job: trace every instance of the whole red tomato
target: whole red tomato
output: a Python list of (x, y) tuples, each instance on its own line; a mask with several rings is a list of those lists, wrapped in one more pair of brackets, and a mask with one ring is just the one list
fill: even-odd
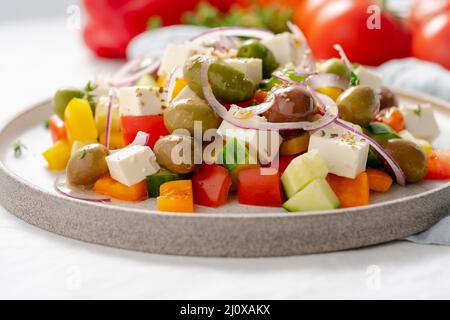
[(421, 29), (417, 29), (414, 34), (413, 47), (413, 55), (418, 58), (438, 63), (450, 70), (450, 11), (447, 11), (436, 16), (424, 24)]
[(376, 14), (372, 10), (380, 7), (373, 5), (377, 2), (366, 0), (330, 0), (319, 8), (308, 20), (307, 38), (316, 57), (321, 59), (325, 59), (336, 56), (336, 52), (333, 47), (335, 43), (343, 46), (351, 61), (375, 66), (391, 59), (409, 56), (411, 49), (411, 34), (404, 28), (402, 24), (386, 11), (379, 12), (379, 27), (374, 27), (371, 18)]
[[(181, 1), (171, 0), (84, 0), (84, 6), (89, 17), (88, 21), (84, 29), (83, 36), (88, 47), (99, 56), (106, 57), (120, 58), (125, 57), (126, 48), (130, 40), (147, 29), (148, 20), (153, 17), (160, 17), (163, 25), (171, 25), (180, 23), (181, 17), (186, 11), (194, 10), (201, 0), (185, 0)], [(223, 11), (228, 10), (234, 0), (207, 0), (213, 5)]]
[(318, 9), (323, 5), (330, 1), (328, 0), (304, 0), (297, 6), (294, 15), (294, 21), (306, 35), (308, 31), (309, 22), (309, 18), (313, 16)]
[(419, 28), (430, 19), (443, 12), (450, 12), (450, 0), (413, 0), (413, 2), (410, 14), (408, 18), (408, 25), (413, 29)]

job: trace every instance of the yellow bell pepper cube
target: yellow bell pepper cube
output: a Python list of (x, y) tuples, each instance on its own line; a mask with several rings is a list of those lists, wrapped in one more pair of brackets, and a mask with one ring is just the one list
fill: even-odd
[[(109, 149), (114, 150), (124, 148), (126, 145), (126, 143), (122, 132), (111, 132), (110, 134)], [(105, 143), (105, 133), (102, 133), (100, 136), (100, 143), (104, 145)]]
[(73, 98), (66, 107), (64, 115), (65, 121), (66, 126), (69, 139), (72, 142), (76, 140), (80, 141), (84, 141), (97, 140), (98, 136), (98, 132), (96, 126), (92, 110), (87, 100), (77, 98)]
[(281, 145), (280, 146), (280, 155), (285, 156), (290, 156), (295, 155), (306, 152), (308, 150), (309, 144), (310, 136), (308, 132), (306, 132), (299, 136), (283, 141)]
[[(96, 107), (95, 112), (95, 121), (99, 136), (106, 131), (106, 126), (109, 104), (109, 97), (101, 97), (99, 102)], [(111, 132), (119, 132), (121, 129), (121, 123), (120, 112), (117, 103), (112, 107), (111, 128)]]
[(182, 78), (177, 78), (175, 82), (175, 83), (172, 95), (172, 99), (176, 97), (188, 84), (186, 80)]
[(65, 140), (59, 140), (51, 147), (42, 154), (46, 160), (48, 164), (48, 168), (51, 170), (56, 171), (64, 170), (65, 169), (70, 158), (71, 153), (71, 149), (69, 143)]
[(176, 180), (174, 181), (166, 182), (160, 186), (160, 195), (157, 199), (157, 206), (159, 211), (172, 212), (177, 212), (190, 213), (194, 212), (193, 195), (193, 191), (192, 184), (191, 180)]
[(335, 101), (336, 101), (343, 92), (343, 90), (339, 88), (333, 87), (324, 87), (326, 88), (321, 88), (317, 89), (317, 92), (321, 93), (328, 96)]

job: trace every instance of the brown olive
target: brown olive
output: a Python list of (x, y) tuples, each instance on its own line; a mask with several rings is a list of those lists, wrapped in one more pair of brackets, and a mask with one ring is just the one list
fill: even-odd
[(95, 183), (100, 177), (109, 172), (105, 157), (109, 154), (108, 148), (100, 144), (90, 144), (83, 147), (70, 158), (66, 171), (68, 182), (74, 185), (83, 186), (89, 186)]
[(394, 107), (398, 107), (399, 105), (398, 101), (395, 95), (390, 89), (386, 87), (382, 87), (379, 93), (380, 95), (380, 110), (389, 108)]
[(167, 136), (162, 137), (155, 143), (154, 150), (157, 160), (160, 165), (173, 172), (179, 174), (186, 174), (195, 170), (194, 155), (195, 148), (194, 147), (195, 143), (192, 137), (185, 135), (172, 134)]
[(384, 147), (393, 157), (397, 161), (404, 173), (406, 177), (406, 181), (410, 183), (418, 182), (426, 176), (427, 172), (427, 157), (424, 151), (420, 146), (413, 142), (408, 140), (400, 139), (392, 139), (387, 142)]
[(278, 89), (273, 92), (275, 97), (274, 105), (267, 111), (264, 114), (268, 121), (277, 123), (288, 122), (295, 122), (312, 120), (313, 115), (315, 108), (314, 100), (308, 92), (302, 88), (297, 86), (292, 86), (290, 87), (282, 88)]
[(379, 111), (380, 107), (380, 99), (378, 94), (371, 87), (363, 85), (351, 87), (339, 96), (337, 102), (339, 109), (339, 114), (340, 118), (358, 125), (365, 127), (372, 121)]

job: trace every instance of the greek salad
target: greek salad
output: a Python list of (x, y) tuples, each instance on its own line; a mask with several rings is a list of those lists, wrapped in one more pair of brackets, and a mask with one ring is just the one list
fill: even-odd
[(277, 34), (261, 29), (233, 27), (211, 29), (182, 44), (168, 44), (161, 58), (147, 56), (128, 62), (112, 76), (89, 82), (83, 90), (68, 88), (57, 90), (53, 101), (55, 114), (49, 119), (49, 129), (55, 145), (43, 152), (49, 170), (66, 172), (54, 182), (56, 189), (66, 196), (88, 201), (105, 202), (116, 200), (136, 202), (155, 197), (158, 210), (165, 212), (194, 212), (196, 205), (218, 208), (228, 202), (233, 192), (241, 205), (279, 207), (291, 212), (316, 211), (369, 205), (371, 193), (388, 193), (394, 183), (403, 186), (427, 179), (450, 179), (450, 151), (433, 149), (432, 142), (441, 134), (431, 105), (400, 105), (394, 92), (383, 86), (381, 76), (364, 66), (350, 62), (341, 46), (335, 45), (338, 58), (317, 62), (300, 28), (288, 23), (290, 32)]

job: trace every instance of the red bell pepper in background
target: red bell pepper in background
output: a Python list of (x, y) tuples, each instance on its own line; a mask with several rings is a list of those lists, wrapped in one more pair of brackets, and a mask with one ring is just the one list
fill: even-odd
[(284, 196), (281, 184), (280, 175), (278, 171), (267, 174), (262, 174), (261, 168), (252, 168), (250, 169), (245, 169), (240, 171), (238, 175), (238, 199), (239, 203), (243, 204), (259, 206), (281, 207), (284, 201)]
[[(101, 57), (120, 58), (124, 58), (126, 53), (126, 48), (131, 39), (146, 30), (149, 19), (153, 17), (159, 17), (163, 25), (179, 24), (182, 14), (186, 12), (194, 9), (200, 0), (185, 0), (181, 1), (169, 0), (84, 0), (84, 6), (89, 16), (89, 19), (84, 30), (84, 38), (87, 45), (94, 53)], [(228, 11), (234, 0), (209, 0), (210, 3), (223, 11)]]
[(56, 142), (60, 140), (67, 140), (67, 133), (65, 123), (60, 119), (58, 115), (52, 115), (49, 120), (49, 128), (53, 142)]
[(269, 164), (264, 166), (265, 168), (269, 168), (273, 166), (273, 168), (277, 168), (279, 173), (282, 174), (283, 174), (287, 167), (293, 159), (294, 159), (299, 155), (294, 155), (290, 156), (279, 156), (278, 160), (278, 164), (273, 162)]
[(159, 115), (147, 115), (145, 116), (122, 116), (121, 121), (122, 126), (122, 130), (126, 144), (130, 144), (134, 140), (138, 132), (142, 131), (150, 135), (148, 145), (151, 149), (161, 136), (170, 135), (164, 124), (163, 116)]
[(192, 179), (194, 198), (194, 203), (200, 205), (216, 208), (222, 205), (226, 202), (231, 185), (231, 179), (227, 169), (218, 165), (211, 165), (203, 164), (198, 171), (195, 172)]

